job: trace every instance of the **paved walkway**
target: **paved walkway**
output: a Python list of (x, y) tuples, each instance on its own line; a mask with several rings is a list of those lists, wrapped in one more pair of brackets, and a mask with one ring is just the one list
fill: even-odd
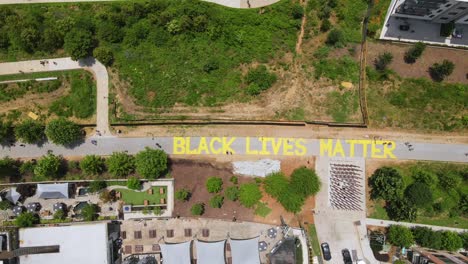
[(408, 227), (414, 227), (418, 226), (423, 227), (427, 227), (432, 229), (435, 231), (440, 231), (438, 230), (447, 231), (452, 231), (460, 233), (464, 232), (468, 232), (468, 229), (457, 228), (438, 226), (422, 224), (403, 222), (399, 222), (388, 220), (374, 219), (370, 218), (366, 218), (366, 225), (370, 225), (383, 227), (387, 227), (391, 225), (400, 225)]
[[(93, 58), (89, 58), (77, 61), (73, 61), (70, 57), (66, 58), (62, 58), (41, 60), (37, 60), (14, 62), (0, 63), (0, 75), (17, 74), (21, 72), (28, 73), (37, 72), (60, 71), (82, 69), (89, 71), (94, 75), (97, 85), (97, 106), (96, 110), (97, 114), (96, 121), (96, 130), (100, 131), (102, 137), (111, 137), (112, 135), (109, 129), (108, 112), (108, 93), (109, 95), (108, 86), (109, 86), (108, 75), (106, 67), (98, 61)], [(40, 61), (46, 61), (49, 63), (42, 65)]]

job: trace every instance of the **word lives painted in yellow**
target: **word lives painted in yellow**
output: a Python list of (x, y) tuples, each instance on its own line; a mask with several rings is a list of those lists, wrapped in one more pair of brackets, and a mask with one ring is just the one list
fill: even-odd
[[(342, 140), (324, 139), (320, 139), (320, 156), (337, 157), (352, 157), (375, 158), (389, 158), (394, 159), (396, 158), (392, 151), (397, 147), (394, 141), (368, 140)], [(361, 155), (356, 155), (356, 149), (362, 150)]]
[[(304, 139), (290, 138), (268, 138), (270, 137), (254, 138), (248, 137), (244, 138), (228, 137), (211, 137), (213, 138), (200, 137), (198, 142), (195, 143), (190, 137), (174, 137), (173, 146), (173, 154), (223, 154), (227, 152), (234, 154), (237, 154), (233, 146), (236, 145), (239, 152), (239, 154), (256, 155), (275, 155), (298, 156), (304, 156), (307, 152)], [(240, 144), (235, 144), (238, 140)]]

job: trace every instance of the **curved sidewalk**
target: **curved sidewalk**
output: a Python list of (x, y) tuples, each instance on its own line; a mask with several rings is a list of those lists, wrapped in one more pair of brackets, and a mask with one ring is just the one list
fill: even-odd
[[(109, 129), (108, 110), (108, 85), (109, 85), (107, 69), (103, 64), (93, 58), (89, 58), (77, 61), (73, 61), (70, 57), (62, 58), (38, 60), (25, 61), (0, 63), (0, 75), (5, 75), (23, 73), (45, 72), (54, 71), (61, 71), (81, 69), (92, 72), (96, 80), (97, 93), (96, 120), (96, 130), (100, 131), (102, 137), (111, 137), (112, 135)], [(47, 63), (41, 65), (41, 61), (46, 61)]]

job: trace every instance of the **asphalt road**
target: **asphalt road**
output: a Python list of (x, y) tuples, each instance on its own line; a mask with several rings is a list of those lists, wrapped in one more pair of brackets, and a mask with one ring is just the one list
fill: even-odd
[[(248, 155), (260, 157), (289, 156), (307, 156), (369, 158), (383, 159), (422, 160), (468, 162), (468, 145), (458, 144), (410, 143), (411, 147), (406, 146), (404, 142), (393, 142), (391, 147), (382, 144), (386, 142), (369, 140), (363, 142), (367, 145), (354, 143), (354, 155), (349, 151), (352, 147), (348, 140), (329, 140), (289, 138), (268, 138), (228, 137), (224, 138), (206, 137), (191, 137), (189, 142), (188, 138), (161, 137), (129, 138), (93, 136), (75, 147), (63, 147), (48, 143), (39, 146), (27, 144), (23, 147), (18, 143), (13, 146), (3, 146), (0, 150), (1, 156), (9, 156), (13, 158), (28, 158), (39, 157), (51, 150), (57, 155), (70, 156), (83, 156), (89, 154), (108, 155), (116, 151), (127, 151), (131, 154), (137, 153), (147, 147), (159, 148), (156, 144), (169, 154), (178, 155), (206, 155), (210, 154), (221, 155), (227, 155), (226, 150), (234, 155)], [(97, 140), (97, 145), (92, 145), (91, 140)], [(386, 153), (382, 154), (387, 148)]]
[[(0, 75), (17, 74), (21, 72), (27, 73), (38, 72), (59, 71), (81, 69), (89, 71), (93, 74), (96, 80), (97, 94), (97, 106), (96, 110), (97, 114), (96, 119), (96, 129), (100, 131), (103, 136), (112, 136), (109, 129), (108, 114), (108, 85), (109, 87), (108, 75), (106, 67), (98, 61), (93, 58), (89, 58), (77, 61), (73, 61), (70, 57), (66, 58), (62, 58), (14, 62), (0, 63)], [(46, 61), (49, 63), (41, 64), (41, 61)]]

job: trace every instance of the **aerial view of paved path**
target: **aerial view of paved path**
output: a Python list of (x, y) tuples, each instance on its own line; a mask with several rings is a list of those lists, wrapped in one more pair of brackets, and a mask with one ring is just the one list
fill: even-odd
[(23, 73), (59, 71), (82, 69), (91, 72), (96, 80), (97, 93), (96, 122), (96, 130), (100, 131), (102, 137), (111, 137), (112, 135), (109, 129), (108, 112), (108, 92), (109, 85), (107, 69), (103, 64), (93, 58), (89, 58), (77, 61), (75, 61), (68, 57), (69, 58), (62, 58), (39, 60), (0, 63), (0, 75), (5, 75)]

